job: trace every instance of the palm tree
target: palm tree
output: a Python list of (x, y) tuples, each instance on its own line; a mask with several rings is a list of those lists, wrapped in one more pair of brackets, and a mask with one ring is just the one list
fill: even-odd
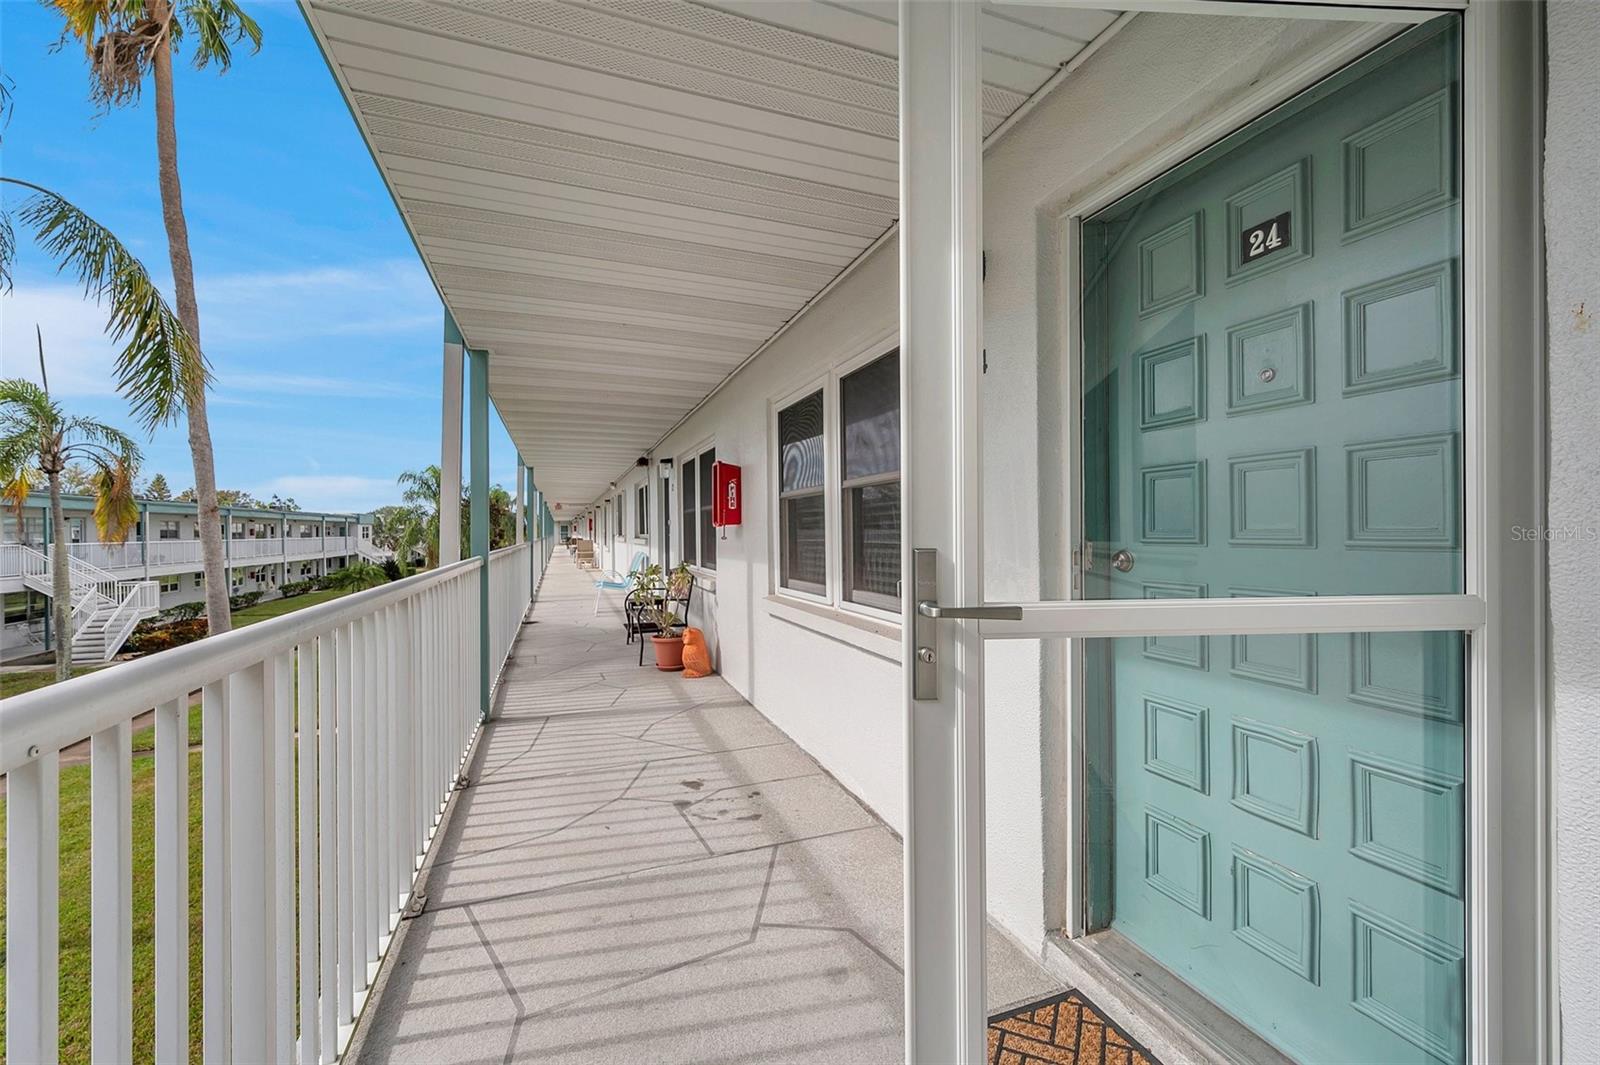
[[(235, 0), (50, 0), (65, 18), (66, 32), (83, 43), (91, 68), (91, 98), (107, 108), (137, 101), (147, 73), (154, 84), (159, 185), (179, 318), (198, 350), (201, 337), (193, 268), (178, 168), (172, 57), (175, 47), (187, 33), (195, 38), (193, 62), (198, 69), (214, 64), (223, 73), (231, 66), (233, 46), (247, 41), (254, 52), (260, 49), (261, 29)], [(204, 571), (209, 632), (214, 634), (231, 628), (226, 567), (205, 393), (201, 386), (185, 395), (189, 443), (193, 460)]]
[(376, 587), (389, 582), (389, 577), (382, 567), (366, 561), (356, 561), (334, 573), (328, 582), (334, 586), (353, 592)]
[(396, 556), (407, 557), (418, 545), (423, 546), (427, 568), (437, 567), (439, 560), (440, 526), (440, 507), (442, 472), (438, 465), (429, 465), (420, 470), (403, 472), (397, 479), (402, 489), (402, 499), (412, 512), (412, 516), (397, 533)]
[(41, 337), (39, 355), (42, 386), (21, 378), (0, 379), (0, 491), (19, 516), (38, 474), (48, 482), (52, 530), (51, 595), (56, 641), (56, 680), (66, 680), (71, 674), (71, 591), (67, 528), (61, 501), (62, 473), (69, 463), (82, 463), (92, 469), (96, 500), (93, 512), (102, 540), (124, 541), (139, 516), (133, 497), (133, 478), (140, 452), (131, 438), (110, 425), (80, 416), (69, 416), (49, 395)]

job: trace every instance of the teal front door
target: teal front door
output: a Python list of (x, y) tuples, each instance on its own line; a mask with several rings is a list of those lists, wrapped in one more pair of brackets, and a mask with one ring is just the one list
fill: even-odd
[[(1459, 594), (1463, 587), (1458, 22), (1451, 16), (1419, 28), (1081, 224), (1084, 536), (1079, 593), (1089, 599)], [(1310, 1062), (1458, 1062), (1465, 1057), (1465, 645), (1456, 633), (1388, 633), (1159, 636), (1092, 641), (1083, 653), (1090, 771), (1088, 925), (1121, 934), (1289, 1055)]]

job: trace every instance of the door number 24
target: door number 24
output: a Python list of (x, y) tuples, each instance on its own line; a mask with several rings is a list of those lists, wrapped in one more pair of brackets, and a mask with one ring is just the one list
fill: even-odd
[(1291, 245), (1291, 213), (1286, 211), (1275, 217), (1245, 230), (1241, 234), (1241, 262), (1246, 263), (1256, 261)]

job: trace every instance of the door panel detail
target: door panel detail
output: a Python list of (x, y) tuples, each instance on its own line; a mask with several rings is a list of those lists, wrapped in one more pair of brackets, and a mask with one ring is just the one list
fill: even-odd
[(1209, 708), (1167, 698), (1145, 698), (1144, 703), (1145, 741), (1145, 769), (1203, 794), (1208, 793), (1209, 754), (1207, 746)]
[(1232, 725), (1233, 806), (1310, 837), (1315, 837), (1318, 804), (1317, 743), (1314, 737), (1260, 721), (1235, 719)]
[(1230, 416), (1278, 409), (1312, 402), (1314, 397), (1314, 372), (1312, 346), (1312, 304), (1304, 303), (1289, 309), (1275, 312), (1231, 327), (1227, 330), (1228, 352), (1228, 412)]
[(1454, 93), (1448, 88), (1442, 88), (1348, 137), (1344, 142), (1345, 241), (1359, 240), (1456, 202), (1456, 153), (1454, 141)]
[(1230, 543), (1240, 545), (1290, 547), (1315, 547), (1315, 456), (1312, 448), (1234, 458), (1229, 460), (1230, 514)]
[(1147, 431), (1200, 421), (1205, 419), (1205, 337), (1196, 336), (1144, 353), (1139, 358), (1141, 385), (1141, 405), (1140, 428)]
[(1205, 465), (1204, 461), (1148, 467), (1142, 471), (1143, 519), (1140, 538), (1147, 543), (1204, 544), (1206, 537)]
[[(1225, 204), (1226, 232), (1235, 238), (1226, 242), (1228, 253), (1227, 283), (1231, 285), (1308, 258), (1312, 255), (1310, 159), (1302, 159), (1229, 197)], [(1237, 237), (1251, 227), (1286, 213), (1289, 217), (1288, 232), (1279, 235), (1288, 245), (1250, 262), (1244, 262), (1244, 247)]]
[(1457, 435), (1450, 432), (1347, 446), (1349, 546), (1367, 548), (1451, 549), (1459, 543), (1459, 481)]
[(1463, 886), (1464, 798), (1462, 780), (1442, 773), (1364, 752), (1351, 752), (1353, 834), (1351, 854), (1460, 898)]
[(1456, 633), (1360, 633), (1352, 635), (1350, 700), (1360, 703), (1455, 724), (1462, 723), (1465, 705), (1463, 686), (1460, 681), (1464, 655), (1463, 637)]
[(1454, 377), (1457, 351), (1456, 264), (1452, 259), (1361, 287), (1344, 293), (1345, 363), (1344, 394), (1353, 395)]
[[(1317, 671), (1316, 636), (1312, 634), (1231, 636), (1231, 673), (1239, 677), (1309, 693), (1317, 691)], [(1229, 592), (1234, 598), (1265, 597), (1279, 598), (1303, 596), (1305, 592), (1277, 589), (1235, 587)]]
[(1147, 808), (1145, 815), (1145, 882), (1174, 901), (1204, 918), (1210, 918), (1210, 835), (1186, 821), (1154, 808)]
[(1252, 852), (1236, 847), (1233, 853), (1233, 933), (1243, 942), (1312, 984), (1320, 984), (1319, 945), (1320, 900), (1317, 885), (1309, 879)]
[(1146, 316), (1178, 306), (1198, 298), (1204, 294), (1203, 212), (1197, 212), (1148, 237), (1139, 244), (1140, 280), (1139, 314)]
[(1465, 1000), (1463, 955), (1455, 947), (1366, 906), (1352, 903), (1354, 979), (1354, 1009), (1441, 1061), (1451, 1063), (1462, 1060)]
[[(1146, 657), (1192, 669), (1203, 670), (1208, 668), (1208, 638), (1200, 636), (1155, 636), (1144, 639), (1143, 652)], [(1144, 584), (1144, 598), (1205, 598), (1206, 586), (1169, 582), (1153, 582)]]

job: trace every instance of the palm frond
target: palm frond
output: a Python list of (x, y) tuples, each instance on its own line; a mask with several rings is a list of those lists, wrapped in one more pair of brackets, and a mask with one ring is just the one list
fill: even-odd
[(98, 468), (94, 476), (94, 497), (93, 516), (102, 542), (123, 543), (139, 521), (139, 507), (134, 497), (134, 473), (136, 468), (131, 456), (125, 453)]
[(136, 463), (139, 456), (139, 449), (132, 437), (111, 425), (84, 416), (74, 416), (62, 423), (62, 434), (69, 439), (73, 438), (98, 446), (125, 457), (131, 463)]
[(222, 73), (228, 70), (232, 61), (232, 46), (248, 41), (253, 53), (259, 51), (262, 38), (260, 26), (234, 0), (184, 0), (180, 9), (182, 26), (195, 34), (197, 41), (192, 64), (198, 69), (214, 63)]
[(9, 213), (0, 208), (0, 294), (9, 294), (12, 290), (12, 265), (15, 259), (15, 236)]
[(62, 409), (40, 385), (24, 378), (7, 378), (0, 381), (0, 427), (0, 435), (10, 436), (13, 431), (27, 431), (37, 435), (45, 426), (58, 427), (64, 420)]
[(118, 390), (129, 401), (132, 414), (148, 429), (173, 421), (207, 388), (212, 377), (204, 355), (141, 264), (112, 233), (58, 194), (9, 178), (0, 179), (35, 189), (18, 212), (20, 221), (33, 231), (41, 247), (59, 262), (59, 270), (75, 272), (88, 295), (109, 305), (107, 332), (121, 347), (115, 366)]

